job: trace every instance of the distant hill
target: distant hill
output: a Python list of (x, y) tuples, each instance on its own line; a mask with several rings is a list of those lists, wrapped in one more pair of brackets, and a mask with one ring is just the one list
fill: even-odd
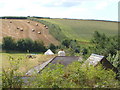
[(64, 34), (69, 38), (78, 40), (79, 41), (89, 41), (91, 39), (94, 32), (95, 31), (99, 31), (100, 33), (104, 33), (108, 36), (113, 36), (118, 34), (118, 23), (116, 22), (111, 21), (107, 21), (91, 20), (83, 20), (67, 19), (42, 19), (44, 20), (52, 23), (55, 24), (59, 25), (59, 26)]

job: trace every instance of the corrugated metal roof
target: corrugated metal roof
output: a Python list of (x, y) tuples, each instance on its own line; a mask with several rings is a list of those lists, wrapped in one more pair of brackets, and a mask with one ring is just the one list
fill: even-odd
[(85, 64), (87, 64), (95, 66), (104, 58), (104, 56), (95, 54), (91, 54), (91, 55), (85, 62)]

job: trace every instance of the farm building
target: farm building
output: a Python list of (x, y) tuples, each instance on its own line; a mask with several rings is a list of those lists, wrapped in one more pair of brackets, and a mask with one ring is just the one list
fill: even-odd
[(32, 69), (27, 72), (26, 75), (31, 75), (35, 73), (40, 73), (41, 69), (42, 70), (50, 64), (57, 64), (58, 63), (63, 65), (66, 66), (71, 63), (75, 61), (82, 61), (82, 58), (78, 56), (57, 56), (47, 61), (40, 65), (36, 66)]
[[(77, 61), (82, 62), (83, 61), (82, 57), (78, 56), (57, 56), (47, 61), (40, 65), (36, 66), (28, 71), (26, 74), (27, 75), (33, 75), (35, 73), (39, 73), (46, 67), (50, 64), (61, 64), (65, 66), (66, 66), (72, 63), (72, 62)], [(116, 72), (117, 72), (117, 70), (105, 57), (100, 55), (92, 54), (84, 63), (83, 65), (90, 65), (97, 66), (100, 62), (102, 64), (105, 69), (111, 69)]]
[(102, 64), (105, 69), (111, 69), (115, 72), (118, 72), (117, 68), (116, 68), (103, 56), (95, 54), (91, 54), (91, 55), (84, 63), (84, 64), (96, 66), (99, 64)]

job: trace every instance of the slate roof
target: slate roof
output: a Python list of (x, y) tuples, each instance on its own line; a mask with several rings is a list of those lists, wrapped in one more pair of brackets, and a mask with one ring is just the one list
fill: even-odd
[(33, 75), (34, 73), (38, 73), (46, 67), (49, 63), (56, 64), (58, 63), (66, 66), (71, 63), (75, 61), (82, 61), (82, 58), (78, 56), (57, 56), (51, 59), (46, 62), (43, 63), (43, 64), (36, 66), (28, 71), (26, 74), (27, 75)]
[(57, 64), (58, 63), (66, 66), (71, 63), (75, 61), (81, 61), (83, 59), (81, 57), (77, 56), (58, 56), (54, 58), (53, 59), (50, 63), (55, 64)]

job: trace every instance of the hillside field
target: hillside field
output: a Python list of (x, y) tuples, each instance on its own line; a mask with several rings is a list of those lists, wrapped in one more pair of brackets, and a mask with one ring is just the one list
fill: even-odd
[[(32, 21), (25, 19), (0, 19), (1, 24), (2, 22), (0, 29), (0, 40), (1, 38), (0, 42), (1, 41), (3, 37), (10, 36), (16, 39), (27, 38), (29, 38), (33, 40), (38, 40), (43, 41), (46, 46), (50, 44), (51, 43), (56, 44), (54, 45), (58, 45), (59, 43), (53, 36), (49, 34), (49, 29), (46, 29), (43, 24), (33, 21)], [(33, 28), (35, 31), (32, 31)], [(38, 26), (36, 25), (37, 23), (38, 25)], [(23, 29), (23, 31), (20, 30)], [(31, 23), (28, 23), (29, 22)], [(38, 33), (39, 32), (41, 33)]]
[(117, 22), (103, 21), (87, 20), (80, 20), (64, 19), (42, 19), (45, 20), (54, 24), (60, 25), (59, 26), (62, 30), (62, 31), (67, 37), (71, 39), (75, 39), (79, 41), (81, 41), (85, 42), (83, 41), (87, 42), (85, 41), (89, 42), (90, 38), (91, 39), (94, 32), (95, 31), (97, 31), (101, 33), (104, 33), (108, 36), (112, 36), (117, 35), (118, 31), (118, 24)]

